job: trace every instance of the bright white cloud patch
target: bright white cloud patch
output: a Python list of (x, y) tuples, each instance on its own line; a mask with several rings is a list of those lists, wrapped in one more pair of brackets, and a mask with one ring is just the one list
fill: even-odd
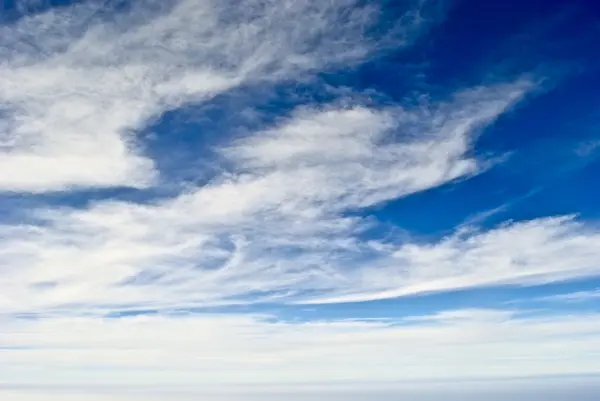
[[(203, 184), (161, 200), (133, 201), (100, 196), (85, 206), (25, 206), (14, 219), (0, 221), (0, 383), (46, 384), (99, 383), (147, 384), (317, 382), (321, 379), (347, 381), (488, 378), (548, 374), (599, 373), (600, 325), (597, 313), (548, 316), (517, 311), (468, 309), (386, 320), (327, 319), (285, 324), (278, 315), (190, 313), (189, 308), (273, 303), (290, 307), (367, 301), (494, 285), (532, 285), (600, 275), (600, 227), (573, 216), (550, 216), (487, 227), (464, 226), (438, 239), (419, 240), (384, 229), (369, 213), (368, 208), (480, 174), (492, 164), (473, 149), (480, 133), (538, 89), (534, 79), (522, 78), (454, 91), (450, 94), (383, 106), (349, 96), (323, 104), (307, 102), (260, 128), (241, 127), (236, 137), (211, 150), (221, 169)], [(317, 73), (366, 61), (384, 45), (373, 37), (379, 10), (355, 0), (313, 1), (248, 0), (240, 7), (229, 1), (185, 0), (174, 2), (137, 1), (131, 9), (107, 10), (92, 2), (27, 16), (0, 28), (0, 197), (8, 193), (44, 200), (48, 192), (82, 197), (80, 189), (127, 187), (161, 189), (160, 173), (137, 134), (167, 111), (211, 99), (234, 88), (309, 80)], [(427, 3), (408, 4), (398, 26), (389, 27), (386, 42), (406, 47), (426, 24), (420, 11)], [(597, 293), (576, 293), (589, 300)]]

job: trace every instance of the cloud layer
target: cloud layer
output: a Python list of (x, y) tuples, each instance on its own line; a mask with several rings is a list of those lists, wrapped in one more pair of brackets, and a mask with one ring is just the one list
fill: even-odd
[(234, 384), (292, 384), (332, 382), (408, 382), (424, 379), (494, 379), (547, 374), (600, 373), (597, 350), (600, 345), (600, 320), (596, 314), (577, 314), (570, 316), (524, 316), (510, 310), (460, 310), (444, 312), (416, 319), (371, 321), (319, 321), (303, 323), (267, 323), (259, 316), (218, 315), (169, 317), (143, 316), (116, 319), (76, 318), (55, 318), (42, 321), (4, 321), (1, 341), (10, 347), (2, 353), (10, 369), (2, 368), (3, 379), (25, 384), (32, 382), (28, 370), (40, 372), (34, 382), (40, 385), (73, 383), (73, 375), (81, 385), (108, 382), (118, 385), (138, 386), (148, 383), (168, 386), (192, 384), (196, 386)]

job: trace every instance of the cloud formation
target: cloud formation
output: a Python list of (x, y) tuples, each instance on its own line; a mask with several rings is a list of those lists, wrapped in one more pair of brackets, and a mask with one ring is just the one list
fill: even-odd
[[(36, 210), (34, 223), (3, 226), (4, 247), (0, 257), (9, 270), (3, 280), (9, 290), (0, 306), (3, 310), (68, 308), (72, 304), (94, 307), (143, 307), (172, 308), (262, 300), (280, 296), (291, 297), (307, 292), (325, 292), (328, 297), (342, 293), (381, 291), (382, 284), (400, 292), (417, 287), (439, 271), (448, 283), (463, 277), (464, 284), (429, 285), (434, 290), (512, 279), (523, 274), (508, 265), (505, 276), (490, 274), (488, 266), (472, 263), (470, 277), (458, 270), (466, 268), (461, 261), (446, 260), (455, 270), (424, 266), (416, 245), (391, 243), (376, 239), (361, 241), (360, 234), (370, 225), (364, 218), (347, 216), (347, 212), (420, 191), (475, 173), (481, 168), (476, 159), (467, 155), (473, 134), (524, 95), (530, 84), (522, 81), (497, 87), (472, 89), (432, 108), (376, 110), (364, 106), (302, 110), (271, 128), (241, 139), (220, 150), (233, 167), (203, 186), (154, 205), (102, 200), (85, 209)], [(502, 239), (520, 231), (506, 226), (488, 237), (502, 240), (491, 252), (505, 252), (510, 240)], [(569, 221), (539, 223), (542, 227), (560, 231)], [(436, 246), (461, 248), (461, 240), (448, 240)], [(474, 256), (489, 242), (484, 234), (480, 244), (474, 243)], [(525, 262), (523, 269), (536, 269), (535, 260)], [(591, 233), (590, 246), (595, 247), (596, 234)], [(483, 279), (477, 277), (483, 268), (488, 272)], [(538, 233), (526, 228), (525, 232), (525, 236)], [(578, 252), (593, 252), (584, 245)], [(435, 256), (435, 244), (428, 254)], [(567, 268), (591, 268), (587, 265)]]
[[(600, 226), (577, 215), (552, 215), (482, 226), (492, 213), (480, 214), (447, 234), (418, 239), (403, 231), (402, 220), (391, 230), (375, 217), (374, 207), (484, 174), (498, 160), (478, 153), (477, 142), (489, 127), (531, 99), (543, 80), (525, 74), (431, 96), (423, 92), (404, 100), (382, 102), (346, 88), (335, 92), (329, 102), (303, 101), (259, 126), (241, 127), (206, 152), (218, 168), (203, 182), (162, 198), (127, 198), (102, 194), (79, 202), (88, 189), (161, 189), (165, 182), (140, 133), (166, 112), (191, 104), (208, 104), (219, 95), (257, 85), (267, 92), (279, 83), (309, 82), (325, 92), (315, 74), (364, 64), (390, 44), (403, 49), (425, 31), (427, 1), (407, 2), (398, 22), (381, 29), (379, 7), (356, 0), (245, 0), (242, 6), (228, 0), (143, 1), (121, 7), (89, 2), (28, 15), (0, 27), (0, 204), (6, 196), (41, 199), (32, 206), (25, 202), (17, 217), (0, 221), (0, 348), (0, 383), (43, 384), (189, 384), (200, 378), (206, 383), (280, 383), (317, 382), (324, 376), (342, 382), (477, 378), (581, 373), (599, 374), (600, 324), (597, 314), (548, 315), (526, 310), (470, 309), (440, 311), (391, 319), (318, 319), (293, 323), (265, 310), (268, 304), (296, 308), (379, 300), (486, 286), (543, 284), (600, 275)], [(233, 313), (233, 306), (252, 306), (266, 313)], [(597, 292), (571, 294), (569, 299), (594, 299)], [(208, 307), (223, 307), (223, 314), (208, 313)], [(62, 201), (43, 204), (58, 192)]]
[[(158, 174), (151, 159), (145, 157), (134, 133), (164, 112), (190, 102), (202, 102), (232, 88), (249, 82), (288, 79), (299, 74), (354, 62), (376, 50), (377, 44), (367, 39), (365, 32), (377, 22), (377, 7), (359, 6), (356, 0), (316, 1), (267, 1), (249, 0), (239, 7), (229, 1), (192, 1), (160, 2), (148, 0), (134, 3), (129, 10), (114, 13), (105, 4), (90, 2), (24, 17), (0, 28), (0, 111), (2, 116), (0, 144), (0, 170), (13, 172), (0, 177), (0, 191), (37, 192), (62, 190), (75, 187), (148, 186), (155, 182)], [(397, 44), (413, 38), (423, 21), (416, 18), (418, 8), (409, 7), (403, 24), (395, 34)]]

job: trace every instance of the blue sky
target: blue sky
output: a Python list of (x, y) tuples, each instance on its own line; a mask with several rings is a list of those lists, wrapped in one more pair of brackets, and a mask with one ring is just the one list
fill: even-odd
[(36, 401), (44, 388), (97, 391), (98, 386), (204, 386), (271, 386), (291, 392), (298, 385), (401, 383), (425, 401), (420, 382), (479, 383), (473, 391), (499, 392), (508, 382), (533, 378), (526, 392), (537, 393), (550, 382), (565, 389), (586, 388), (581, 382), (600, 374), (600, 185), (600, 64), (595, 49), (600, 27), (600, 5), (593, 1), (341, 0), (70, 1), (4, 1), (0, 21), (0, 395)]

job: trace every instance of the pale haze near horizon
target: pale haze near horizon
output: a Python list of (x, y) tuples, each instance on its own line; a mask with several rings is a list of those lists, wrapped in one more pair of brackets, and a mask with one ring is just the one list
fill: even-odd
[(589, 377), (553, 377), (503, 380), (460, 382), (384, 384), (359, 384), (311, 386), (296, 385), (269, 387), (254, 386), (190, 387), (165, 388), (158, 386), (144, 388), (123, 386), (115, 387), (106, 386), (50, 387), (22, 386), (0, 387), (0, 400), (6, 401), (206, 401), (350, 401), (534, 401), (597, 401), (600, 393), (600, 376)]

